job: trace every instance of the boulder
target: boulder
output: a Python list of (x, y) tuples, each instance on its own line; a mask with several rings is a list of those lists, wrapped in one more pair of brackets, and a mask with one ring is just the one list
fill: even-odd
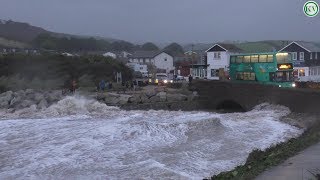
[(11, 100), (13, 99), (13, 92), (11, 91), (7, 91), (7, 92), (0, 94), (0, 108), (8, 108)]
[(41, 93), (34, 93), (33, 98), (33, 100), (37, 103), (42, 102), (40, 101), (45, 100), (45, 98), (43, 94)]
[(160, 102), (161, 101), (159, 96), (151, 96), (153, 97), (149, 97), (151, 98), (149, 99), (151, 103)]
[(104, 100), (106, 104), (111, 105), (115, 105), (119, 104), (120, 99), (118, 94), (111, 93), (107, 93), (109, 94), (106, 94)]
[(43, 99), (38, 103), (37, 108), (38, 109), (44, 109), (48, 107), (48, 104), (46, 100), (44, 99)]
[(139, 103), (150, 103), (150, 99), (149, 98), (146, 94), (142, 93), (144, 94), (140, 94), (140, 99)]
[(133, 97), (129, 95), (120, 95), (118, 99), (119, 99), (119, 102), (117, 102), (121, 105), (127, 104), (130, 97)]
[(35, 104), (33, 101), (29, 100), (23, 100), (21, 103), (17, 104), (17, 107), (20, 108), (26, 108), (31, 106)]
[(170, 102), (185, 101), (189, 100), (187, 99), (189, 98), (185, 95), (179, 94), (167, 94), (167, 101)]
[(22, 102), (22, 97), (20, 96), (17, 96), (13, 97), (14, 98), (10, 101), (9, 105), (12, 107), (15, 107)]
[(159, 97), (161, 102), (165, 102), (167, 99), (166, 95), (168, 94), (165, 92), (160, 92), (155, 96), (158, 96)]

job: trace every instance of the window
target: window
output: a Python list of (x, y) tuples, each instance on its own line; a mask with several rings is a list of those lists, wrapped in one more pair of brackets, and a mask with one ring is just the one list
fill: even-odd
[(316, 51), (315, 55), (315, 59), (318, 59), (317, 55), (318, 53)]
[(244, 58), (243, 62), (246, 63), (250, 63), (250, 56), (244, 56)]
[(313, 57), (312, 52), (310, 52), (310, 58), (312, 61)]
[(243, 58), (245, 57), (241, 56), (237, 56), (236, 62), (238, 63), (242, 63), (243, 62)]
[(145, 62), (148, 63), (151, 61), (148, 59), (146, 59)]
[(167, 58), (165, 58), (164, 61), (167, 61)]
[(252, 55), (251, 58), (251, 62), (253, 63), (257, 63), (259, 58), (259, 56), (257, 55)]
[(235, 63), (236, 61), (236, 56), (231, 56), (231, 63)]
[(214, 52), (214, 59), (221, 59), (221, 53), (219, 52)]
[(299, 60), (303, 61), (304, 59), (304, 52), (300, 52), (300, 55)]
[(291, 53), (292, 55), (292, 60), (297, 60), (297, 52), (293, 52)]
[(304, 76), (305, 76), (305, 70), (303, 69), (299, 69), (299, 77)]
[(143, 70), (143, 67), (140, 67), (140, 70)]
[(219, 70), (217, 69), (211, 69), (211, 77), (218, 77), (219, 75)]
[(273, 55), (268, 55), (267, 58), (267, 62), (273, 62)]
[(244, 80), (255, 81), (256, 79), (255, 73), (251, 72), (237, 72), (236, 77), (237, 80)]
[(285, 82), (292, 81), (293, 79), (293, 75), (292, 71), (283, 71), (279, 72), (279, 71), (275, 73), (274, 72), (270, 72), (269, 77), (270, 77), (270, 81), (281, 82)]
[(259, 58), (259, 62), (267, 62), (267, 55), (260, 55)]

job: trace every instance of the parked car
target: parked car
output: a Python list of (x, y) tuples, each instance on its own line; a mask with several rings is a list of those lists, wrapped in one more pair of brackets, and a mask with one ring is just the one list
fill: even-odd
[(182, 81), (186, 79), (182, 76), (177, 76), (176, 79), (178, 81)]
[(161, 84), (161, 85), (169, 83), (173, 83), (173, 80), (170, 80), (167, 75), (168, 74), (162, 73), (158, 73), (157, 72), (156, 77), (155, 83), (157, 84)]

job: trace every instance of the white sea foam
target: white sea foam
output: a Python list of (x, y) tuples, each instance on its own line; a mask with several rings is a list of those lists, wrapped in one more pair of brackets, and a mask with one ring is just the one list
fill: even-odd
[(230, 170), (236, 166), (244, 163), (249, 153), (254, 149), (264, 149), (272, 145), (300, 135), (303, 131), (277, 120), (291, 112), (286, 107), (267, 104), (262, 104), (256, 107), (252, 111), (244, 113), (221, 114), (205, 112), (159, 111), (124, 111), (114, 107), (110, 107), (93, 100), (89, 100), (82, 97), (67, 97), (46, 109), (39, 110), (33, 107), (14, 112), (2, 111), (1, 116), (4, 120), (0, 121), (0, 179), (24, 179), (28, 178), (37, 179), (75, 179), (89, 179), (93, 178), (124, 179), (138, 178), (153, 179), (163, 178), (168, 179), (200, 179), (223, 171)]

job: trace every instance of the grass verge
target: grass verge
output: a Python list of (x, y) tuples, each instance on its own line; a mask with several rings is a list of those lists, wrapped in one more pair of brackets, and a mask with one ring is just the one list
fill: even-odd
[(231, 179), (242, 180), (253, 179), (268, 168), (278, 165), (283, 162), (287, 159), (295, 155), (299, 152), (314, 144), (320, 142), (320, 123), (318, 123), (313, 126), (307, 130), (300, 136), (296, 138), (291, 139), (288, 141), (269, 148), (264, 151), (258, 150), (254, 150), (249, 156), (245, 164), (240, 166), (237, 166), (234, 170), (226, 172), (221, 173), (210, 178), (213, 180), (222, 180)]

